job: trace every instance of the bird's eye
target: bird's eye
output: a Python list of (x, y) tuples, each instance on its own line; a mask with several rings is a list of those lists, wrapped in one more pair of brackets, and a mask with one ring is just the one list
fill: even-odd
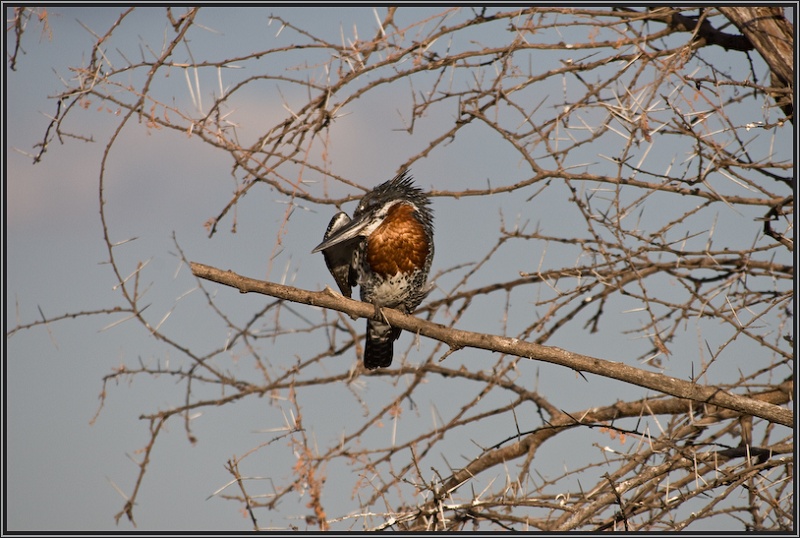
[(375, 209), (378, 205), (377, 201), (373, 199), (367, 199), (369, 200), (364, 200), (359, 204), (358, 211), (363, 212)]

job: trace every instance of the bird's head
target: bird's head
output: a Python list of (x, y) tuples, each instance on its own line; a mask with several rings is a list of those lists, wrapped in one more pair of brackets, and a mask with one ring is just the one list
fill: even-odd
[(432, 227), (432, 214), (428, 207), (429, 201), (428, 196), (420, 188), (413, 186), (413, 179), (404, 171), (393, 179), (376, 187), (362, 198), (353, 214), (353, 219), (345, 224), (341, 225), (324, 241), (314, 248), (313, 253), (321, 251), (357, 237), (369, 237), (398, 206), (410, 206), (416, 218), (426, 226)]

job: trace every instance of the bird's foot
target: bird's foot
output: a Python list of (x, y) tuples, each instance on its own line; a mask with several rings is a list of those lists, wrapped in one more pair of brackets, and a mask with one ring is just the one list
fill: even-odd
[(375, 306), (375, 310), (372, 318), (376, 321), (382, 322), (391, 327), (390, 323), (383, 312), (382, 306), (377, 305), (373, 305)]

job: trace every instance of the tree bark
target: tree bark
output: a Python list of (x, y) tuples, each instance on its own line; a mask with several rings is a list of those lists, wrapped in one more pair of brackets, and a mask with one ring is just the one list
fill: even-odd
[(794, 31), (792, 23), (787, 20), (781, 7), (719, 7), (718, 10), (733, 23), (752, 44), (771, 69), (773, 86), (777, 88), (785, 88), (789, 92), (777, 92), (772, 95), (780, 107), (793, 124), (794, 56)]

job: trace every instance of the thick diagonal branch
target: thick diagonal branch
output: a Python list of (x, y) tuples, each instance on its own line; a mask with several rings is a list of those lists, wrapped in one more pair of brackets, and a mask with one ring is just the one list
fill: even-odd
[(752, 44), (769, 66), (773, 77), (773, 86), (787, 89), (788, 93), (784, 95), (775, 95), (776, 100), (786, 115), (791, 118), (793, 123), (794, 57), (794, 31), (791, 22), (787, 20), (783, 12), (783, 7), (764, 6), (760, 7), (737, 7), (731, 6), (718, 8), (742, 33)]
[[(419, 319), (392, 309), (383, 309), (383, 314), (393, 326), (441, 341), (453, 348), (473, 347), (556, 364), (581, 372), (586, 372), (618, 380), (681, 398), (714, 405), (791, 427), (793, 423), (793, 413), (788, 409), (744, 396), (733, 394), (717, 387), (701, 385), (661, 374), (646, 371), (625, 364), (574, 353), (555, 347), (539, 345), (514, 338), (459, 330)], [(348, 299), (329, 289), (321, 292), (313, 292), (279, 284), (247, 278), (232, 272), (193, 262), (189, 264), (194, 276), (236, 288), (242, 293), (258, 293), (293, 302), (332, 309), (360, 317), (368, 318), (374, 315), (374, 305)]]

